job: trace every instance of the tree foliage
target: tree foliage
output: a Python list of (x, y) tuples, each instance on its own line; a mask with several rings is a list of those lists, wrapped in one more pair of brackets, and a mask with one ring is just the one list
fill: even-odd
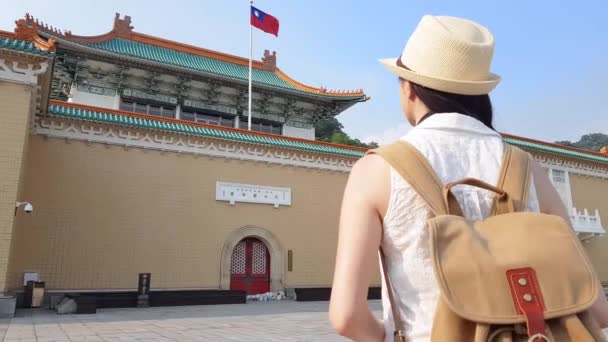
[(601, 147), (608, 146), (608, 135), (601, 133), (593, 133), (589, 134), (586, 134), (581, 137), (579, 141), (574, 142), (568, 141), (557, 141), (556, 143), (561, 145), (579, 148), (594, 151), (599, 151)]
[(343, 126), (337, 119), (332, 117), (328, 119), (322, 120), (315, 124), (315, 131), (316, 139), (322, 141), (330, 142), (340, 144), (354, 146), (366, 148), (374, 148), (378, 147), (378, 144), (374, 142), (367, 144), (362, 142), (358, 139), (351, 138), (348, 134), (343, 131)]

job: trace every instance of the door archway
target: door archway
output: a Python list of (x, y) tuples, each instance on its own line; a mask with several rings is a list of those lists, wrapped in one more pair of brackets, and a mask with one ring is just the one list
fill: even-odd
[(263, 242), (256, 238), (249, 237), (239, 241), (233, 250), (231, 260), (231, 270), (230, 289), (245, 291), (249, 295), (265, 293), (270, 291), (270, 271), (271, 259), (268, 250)]
[(270, 291), (275, 292), (280, 290), (284, 290), (284, 282), (286, 270), (285, 267), (285, 253), (277, 238), (269, 231), (263, 228), (251, 226), (247, 226), (235, 230), (228, 236), (222, 250), (220, 269), (220, 288), (227, 290), (231, 288), (231, 278), (232, 258), (233, 252), (239, 243), (246, 238), (253, 238), (261, 242), (267, 249), (270, 262), (270, 269), (269, 273), (270, 281)]

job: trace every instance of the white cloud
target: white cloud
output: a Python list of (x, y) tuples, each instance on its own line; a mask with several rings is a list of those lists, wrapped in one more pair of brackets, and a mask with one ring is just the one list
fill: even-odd
[(370, 135), (363, 138), (363, 141), (367, 143), (372, 142), (376, 142), (381, 145), (393, 142), (397, 140), (407, 133), (411, 127), (408, 123), (401, 123), (397, 125), (384, 130), (382, 133)]

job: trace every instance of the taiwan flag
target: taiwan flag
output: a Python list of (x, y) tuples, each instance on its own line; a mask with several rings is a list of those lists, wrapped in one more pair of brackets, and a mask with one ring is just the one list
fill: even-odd
[(262, 11), (252, 6), (251, 7), (251, 25), (267, 33), (273, 34), (278, 37), (279, 26), (279, 22), (277, 18)]

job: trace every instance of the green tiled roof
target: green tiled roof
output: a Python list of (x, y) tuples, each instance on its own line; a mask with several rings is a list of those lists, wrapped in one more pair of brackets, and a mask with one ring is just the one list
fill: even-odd
[(603, 157), (587, 153), (575, 151), (563, 148), (536, 143), (527, 141), (504, 137), (503, 140), (508, 143), (514, 145), (524, 148), (559, 154), (578, 158), (595, 161), (603, 162), (608, 163), (608, 157)]
[[(195, 55), (166, 48), (118, 38), (115, 38), (110, 40), (98, 43), (92, 43), (84, 44), (90, 47), (119, 54), (148, 60), (215, 74), (218, 74), (232, 78), (242, 80), (248, 80), (248, 67), (215, 59)], [(308, 93), (288, 83), (273, 72), (253, 68), (252, 72), (253, 82), (260, 84)], [(349, 97), (341, 97), (346, 100), (353, 99)], [(323, 96), (332, 96), (327, 94)]]
[(151, 129), (165, 130), (174, 132), (236, 141), (248, 143), (267, 145), (278, 147), (288, 148), (320, 153), (352, 157), (361, 157), (364, 153), (360, 151), (309, 142), (297, 141), (284, 138), (280, 136), (273, 137), (251, 134), (244, 132), (209, 127), (205, 127), (183, 123), (176, 123), (158, 120), (153, 117), (147, 118), (140, 118), (106, 112), (102, 111), (98, 111), (55, 104), (50, 104), (48, 108), (48, 113), (59, 116), (87, 120)]
[[(273, 137), (264, 136), (240, 131), (198, 126), (185, 123), (177, 123), (160, 120), (153, 117), (147, 118), (140, 118), (117, 114), (100, 110), (98, 111), (55, 104), (49, 104), (48, 113), (54, 115), (65, 117), (109, 123), (142, 128), (163, 130), (181, 133), (228, 140), (302, 150), (312, 152), (351, 157), (362, 157), (365, 153), (362, 151), (310, 142), (296, 141), (279, 136)], [(608, 163), (608, 158), (586, 153), (508, 137), (503, 137), (504, 141), (510, 144), (528, 149), (546, 152), (589, 160)]]
[(44, 56), (50, 56), (55, 55), (51, 52), (45, 51), (38, 48), (33, 43), (6, 37), (0, 37), (0, 49), (6, 49), (13, 50), (26, 53), (34, 54)]

